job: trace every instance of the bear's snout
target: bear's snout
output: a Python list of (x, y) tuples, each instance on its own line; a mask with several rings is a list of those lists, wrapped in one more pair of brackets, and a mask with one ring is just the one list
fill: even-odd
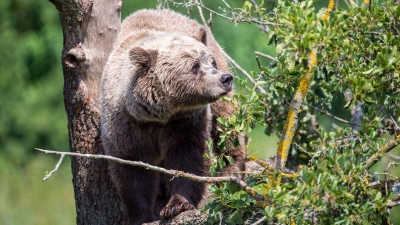
[(220, 79), (221, 84), (226, 88), (230, 90), (232, 87), (232, 82), (233, 78), (231, 74), (222, 74), (221, 78)]

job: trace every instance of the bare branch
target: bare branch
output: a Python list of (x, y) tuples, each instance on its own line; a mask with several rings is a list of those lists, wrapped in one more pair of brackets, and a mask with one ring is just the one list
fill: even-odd
[(399, 179), (399, 177), (389, 174), (386, 172), (375, 172), (372, 174), (377, 175), (381, 175), (388, 176), (394, 179)]
[[(253, 17), (247, 17), (242, 14), (247, 13), (241, 8), (233, 8), (228, 5), (225, 1), (223, 1), (227, 6), (230, 10), (228, 13), (232, 15), (232, 17), (226, 16), (225, 14), (219, 13), (203, 5), (201, 0), (193, 0), (186, 4), (186, 6), (191, 6), (195, 5), (199, 7), (203, 8), (215, 15), (219, 16), (228, 20), (236, 23), (240, 22), (244, 22), (255, 23), (261, 25), (265, 25), (280, 26), (279, 24), (268, 21), (263, 19), (259, 20)], [(180, 4), (178, 3), (173, 1), (173, 0), (169, 0), (176, 4)]]
[(308, 152), (301, 146), (296, 142), (294, 142), (292, 143), (296, 146), (297, 150), (311, 157), (312, 156), (316, 153)]
[(390, 153), (387, 154), (387, 155), (390, 159), (395, 160), (400, 160), (400, 156), (394, 155)]
[(240, 71), (253, 83), (260, 92), (262, 94), (265, 96), (267, 96), (267, 92), (261, 86), (257, 85), (256, 86), (256, 81), (252, 78), (250, 74), (248, 73), (235, 62), (226, 52), (223, 52), (225, 57)]
[(378, 180), (373, 182), (369, 184), (369, 187), (372, 188), (376, 189), (382, 192), (387, 191), (384, 189), (390, 189), (395, 193), (396, 193), (400, 190), (397, 189), (400, 189), (400, 179), (398, 178), (394, 178), (396, 179)]
[(268, 219), (266, 218), (268, 217), (264, 216), (258, 220), (254, 223), (251, 225), (255, 225), (264, 224), (262, 223)]
[(346, 124), (353, 126), (361, 126), (358, 124), (349, 122), (345, 120), (335, 116), (331, 114), (326, 111), (320, 109), (305, 102), (302, 103), (320, 112), (321, 113), (322, 113), (332, 118), (333, 119)]
[(399, 206), (400, 204), (400, 194), (398, 194), (394, 196), (391, 202), (386, 203), (386, 206), (389, 208), (396, 207), (394, 206)]
[[(255, 0), (250, 0), (250, 1), (253, 5), (255, 9), (256, 12), (261, 20), (262, 20), (262, 16), (259, 10), (259, 8)], [(270, 29), (269, 29), (268, 25), (260, 25), (260, 29), (267, 33), (269, 33)]]
[[(238, 178), (234, 176), (216, 177), (207, 177), (199, 176), (181, 171), (175, 170), (170, 170), (160, 167), (155, 166), (139, 161), (133, 161), (125, 160), (118, 158), (106, 155), (92, 154), (85, 154), (70, 152), (63, 152), (34, 148), (37, 150), (43, 152), (47, 154), (56, 154), (61, 156), (61, 158), (65, 156), (70, 156), (90, 158), (99, 159), (104, 159), (114, 161), (120, 163), (129, 165), (142, 167), (151, 170), (170, 175), (176, 177), (182, 177), (194, 181), (206, 183), (230, 182), (234, 182), (239, 185), (240, 188), (248, 193), (252, 196), (257, 200), (260, 201), (264, 200), (264, 196), (258, 194), (250, 187), (243, 181)], [(58, 165), (55, 170), (51, 172), (51, 173), (58, 169)], [(60, 159), (59, 164), (61, 163), (62, 159)]]
[(257, 55), (267, 58), (273, 61), (277, 60), (276, 59), (276, 58), (271, 56), (264, 53), (262, 53), (257, 51), (253, 52)]
[(381, 147), (378, 152), (371, 156), (367, 161), (364, 168), (368, 170), (369, 169), (376, 163), (387, 153), (400, 144), (400, 135), (397, 135), (395, 139), (393, 140), (389, 140), (385, 145)]
[(64, 155), (61, 155), (61, 156), (58, 163), (56, 165), (54, 169), (55, 170), (50, 171), (42, 180), (43, 181), (47, 180), (55, 171), (57, 171), (64, 157)]

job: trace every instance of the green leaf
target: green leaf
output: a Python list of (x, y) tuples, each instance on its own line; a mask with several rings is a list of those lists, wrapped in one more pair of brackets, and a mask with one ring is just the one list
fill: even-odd
[(364, 72), (361, 73), (367, 75), (372, 73), (376, 68), (372, 68)]
[(232, 159), (234, 158), (228, 155), (226, 156), (225, 156), (228, 161), (229, 161), (230, 165), (234, 165), (235, 161), (236, 160)]
[(254, 84), (257, 86), (260, 86), (265, 84), (268, 82), (264, 81), (258, 81)]
[(264, 215), (270, 220), (272, 220), (274, 217), (274, 208), (270, 206), (268, 206), (265, 208), (265, 212)]
[(252, 6), (253, 6), (251, 2), (247, 0), (246, 0), (243, 5), (242, 7), (245, 11), (250, 12), (251, 12)]
[(237, 184), (233, 182), (231, 182), (227, 183), (227, 186), (226, 186), (229, 192), (230, 193), (232, 194), (237, 192), (238, 188)]
[(230, 224), (243, 224), (244, 222), (243, 218), (243, 214), (242, 214), (241, 210), (238, 210), (234, 211), (228, 218), (228, 222), (229, 220)]
[(376, 190), (376, 194), (372, 200), (372, 202), (375, 202), (381, 199), (382, 197), (382, 196), (381, 192), (377, 191)]

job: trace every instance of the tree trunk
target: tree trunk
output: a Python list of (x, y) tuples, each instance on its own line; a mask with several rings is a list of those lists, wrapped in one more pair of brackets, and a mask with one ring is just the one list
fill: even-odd
[[(68, 119), (69, 142), (71, 152), (98, 154), (104, 154), (100, 136), (100, 122), (98, 102), (102, 71), (121, 25), (120, 11), (122, 0), (49, 0), (56, 6), (60, 16), (64, 38), (64, 47), (62, 53), (62, 64), (64, 76), (64, 98)], [(111, 181), (107, 171), (107, 162), (103, 160), (96, 160), (84, 158), (72, 157), (73, 184), (76, 204), (77, 224), (124, 224), (124, 211), (123, 206), (118, 196), (116, 189)]]
[[(121, 24), (120, 12), (122, 0), (48, 0), (56, 6), (60, 16), (64, 38), (62, 54), (62, 65), (64, 76), (64, 99), (68, 120), (69, 141), (71, 152), (87, 154), (104, 154), (100, 136), (99, 96), (101, 77), (104, 66), (111, 51)], [(124, 207), (119, 197), (116, 189), (109, 176), (107, 168), (107, 161), (96, 159), (73, 157), (71, 159), (75, 200), (77, 217), (75, 222), (79, 225), (109, 225), (113, 224), (124, 225), (126, 217)], [(165, 224), (208, 224), (208, 214), (201, 213), (197, 210), (192, 210), (181, 214), (174, 218), (161, 222)], [(160, 220), (149, 224), (161, 224)]]

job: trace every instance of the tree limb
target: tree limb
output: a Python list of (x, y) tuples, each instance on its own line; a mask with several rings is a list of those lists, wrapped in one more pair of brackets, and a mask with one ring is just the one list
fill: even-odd
[(334, 11), (338, 3), (338, 0), (330, 0), (329, 3), (329, 4), (322, 17), (323, 20), (327, 20), (329, 19), (331, 15)]
[[(194, 181), (206, 183), (229, 182), (234, 182), (239, 185), (240, 188), (248, 193), (257, 200), (260, 201), (264, 200), (264, 196), (258, 194), (250, 187), (243, 181), (238, 178), (234, 176), (216, 177), (209, 177), (199, 176), (181, 171), (175, 170), (170, 170), (160, 167), (155, 166), (139, 161), (133, 161), (125, 160), (118, 158), (106, 155), (94, 154), (85, 154), (70, 152), (63, 152), (34, 148), (37, 150), (43, 152), (47, 154), (56, 154), (62, 156), (55, 170), (52, 171), (52, 173), (57, 170), (58, 166), (61, 162), (64, 156), (70, 156), (90, 158), (97, 159), (104, 159), (114, 161), (120, 163), (129, 165), (142, 167), (151, 170), (170, 175), (176, 177), (182, 177)], [(47, 178), (51, 176), (50, 173)]]
[(386, 204), (387, 207), (391, 208), (397, 206), (399, 206), (400, 204), (400, 194), (398, 194), (394, 196), (392, 200), (393, 201), (391, 201), (387, 203)]
[(295, 93), (290, 105), (288, 114), (287, 119), (285, 123), (281, 137), (281, 141), (280, 142), (277, 150), (276, 157), (275, 169), (280, 169), (284, 167), (287, 159), (289, 150), (293, 140), (294, 135), (296, 131), (298, 124), (298, 115), (300, 111), (302, 103), (304, 100), (310, 85), (311, 80), (313, 77), (313, 68), (316, 66), (317, 62), (316, 54), (316, 50), (312, 50), (309, 54), (309, 62), (308, 69), (305, 75), (301, 77), (299, 86)]
[(364, 167), (367, 170), (371, 168), (376, 163), (387, 153), (400, 144), (400, 135), (397, 135), (395, 139), (393, 140), (389, 140), (385, 145), (380, 148), (378, 152), (371, 156), (367, 161)]

